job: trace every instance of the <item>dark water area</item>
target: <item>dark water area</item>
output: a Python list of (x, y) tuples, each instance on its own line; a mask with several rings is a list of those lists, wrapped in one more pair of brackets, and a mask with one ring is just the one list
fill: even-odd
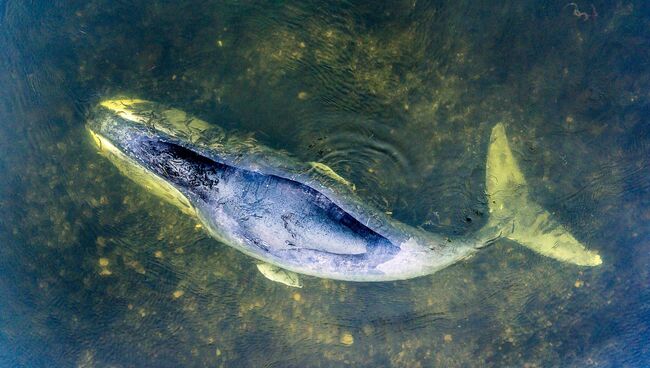
[[(646, 1), (543, 2), (445, 1), (340, 2), (154, 1), (0, 1), (0, 303), (0, 367), (430, 367), (513, 366), (639, 367), (650, 365), (650, 105), (650, 3)], [(581, 267), (540, 256), (509, 240), (500, 240), (468, 259), (429, 276), (397, 282), (355, 283), (304, 277), (302, 290), (269, 281), (257, 271), (254, 260), (209, 237), (197, 221), (130, 181), (97, 152), (84, 128), (89, 111), (100, 99), (119, 94), (167, 103), (224, 128), (249, 134), (270, 147), (287, 151), (302, 160), (323, 162), (355, 185), (359, 196), (408, 225), (443, 234), (469, 234), (486, 223), (485, 162), (491, 127), (502, 121), (533, 197), (604, 260), (599, 267)]]

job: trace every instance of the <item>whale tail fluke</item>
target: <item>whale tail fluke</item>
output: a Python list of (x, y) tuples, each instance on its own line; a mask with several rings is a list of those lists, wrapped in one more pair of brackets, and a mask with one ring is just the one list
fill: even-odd
[(561, 261), (583, 266), (596, 266), (602, 263), (601, 258), (597, 252), (588, 249), (581, 243), (561, 224), (548, 212), (530, 198), (526, 181), (510, 149), (503, 124), (499, 123), (492, 130), (486, 164), (486, 188), (490, 214), (490, 218), (485, 228), (502, 237), (510, 239), (540, 254)]

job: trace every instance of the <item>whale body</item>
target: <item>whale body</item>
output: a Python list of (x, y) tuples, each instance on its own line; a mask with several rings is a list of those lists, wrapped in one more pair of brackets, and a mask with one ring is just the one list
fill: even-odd
[[(363, 202), (356, 194), (355, 187), (324, 164), (301, 162), (286, 153), (273, 150), (249, 138), (226, 132), (219, 127), (162, 104), (138, 99), (115, 98), (102, 101), (91, 112), (87, 128), (98, 150), (127, 176), (188, 214), (197, 217), (211, 236), (271, 266), (273, 270), (283, 270), (325, 278), (353, 281), (384, 281), (406, 279), (430, 274), (467, 257), (498, 238), (509, 238), (543, 255), (581, 266), (595, 266), (603, 263), (597, 252), (589, 250), (543, 208), (530, 199), (525, 180), (509, 147), (503, 124), (496, 124), (492, 130), (486, 163), (486, 188), (491, 216), (485, 226), (475, 233), (454, 238), (423, 231), (400, 222)], [(259, 267), (266, 276), (268, 267)]]

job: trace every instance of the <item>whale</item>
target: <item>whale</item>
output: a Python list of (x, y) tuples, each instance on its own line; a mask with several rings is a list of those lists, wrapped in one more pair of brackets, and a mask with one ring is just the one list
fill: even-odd
[(302, 161), (285, 151), (273, 149), (258, 142), (249, 135), (229, 131), (166, 104), (137, 98), (120, 96), (102, 100), (90, 110), (86, 127), (94, 147), (124, 175), (189, 216), (195, 216), (211, 237), (254, 258), (261, 273), (268, 278), (291, 286), (302, 287), (299, 274), (344, 281), (376, 282), (408, 279), (428, 275), (470, 257), (483, 248), (499, 239), (509, 239), (543, 256), (581, 267), (601, 266), (603, 260), (597, 251), (589, 249), (532, 197), (526, 180), (510, 147), (503, 122), (492, 127), (486, 154), (485, 177), (485, 193), (489, 211), (486, 223), (475, 232), (454, 236), (432, 233), (404, 223), (367, 203), (356, 193), (356, 186), (323, 163)]

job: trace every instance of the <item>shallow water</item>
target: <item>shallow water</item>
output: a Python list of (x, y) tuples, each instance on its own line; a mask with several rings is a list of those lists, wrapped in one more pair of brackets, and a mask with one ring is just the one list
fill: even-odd
[[(94, 1), (0, 1), (0, 165), (4, 180), (0, 181), (0, 361), (2, 367), (176, 367), (503, 366), (644, 366), (650, 361), (650, 174), (650, 2), (639, 1), (575, 3), (589, 18), (579, 17), (563, 2), (401, 1), (388, 4), (333, 2), (144, 2)], [(471, 258), (430, 276), (400, 282), (352, 283), (304, 277), (304, 289), (292, 289), (260, 276), (253, 260), (208, 237), (194, 220), (132, 183), (97, 153), (84, 130), (88, 109), (102, 97), (119, 93), (165, 102), (229, 129), (249, 133), (267, 145), (288, 151), (303, 160), (324, 162), (355, 185), (361, 197), (408, 224), (444, 234), (470, 233), (486, 222), (485, 159), (491, 127), (502, 121), (536, 200), (551, 211), (583, 242), (603, 255), (603, 265), (595, 268), (576, 267), (539, 256), (514, 243), (502, 239)]]

